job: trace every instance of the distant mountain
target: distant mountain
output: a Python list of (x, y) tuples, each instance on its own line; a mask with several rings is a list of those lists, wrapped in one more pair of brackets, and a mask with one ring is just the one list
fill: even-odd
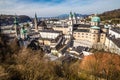
[[(51, 19), (51, 18), (54, 19), (59, 19), (57, 18), (61, 19), (65, 19), (69, 18), (69, 14), (62, 14), (57, 16), (51, 17), (37, 17), (40, 19), (44, 18)], [(78, 14), (77, 12), (76, 16), (79, 17), (87, 17), (89, 15), (83, 14), (85, 15), (81, 14)]]
[[(0, 25), (10, 25), (14, 23), (14, 19), (15, 15), (0, 15)], [(26, 21), (31, 21), (31, 18), (28, 16), (24, 15), (20, 15), (18, 16), (17, 17), (17, 18), (19, 22), (19, 23), (28, 22)]]
[[(60, 18), (68, 18), (69, 16), (69, 14), (62, 14), (56, 17)], [(76, 16), (79, 17), (87, 17), (89, 15), (83, 14), (85, 15), (81, 14), (78, 14), (77, 12)]]
[(68, 18), (70, 16), (67, 14), (62, 14), (60, 15), (55, 17), (62, 18)]

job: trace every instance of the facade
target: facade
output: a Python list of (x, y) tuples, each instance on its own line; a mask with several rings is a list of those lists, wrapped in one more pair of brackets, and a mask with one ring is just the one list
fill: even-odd
[(120, 28), (116, 27), (118, 28), (111, 28), (109, 31), (109, 35), (106, 37), (105, 46), (106, 51), (113, 52), (111, 53), (116, 53), (120, 55)]
[(62, 35), (62, 32), (60, 31), (46, 30), (41, 30), (39, 31), (41, 38), (45, 39), (43, 38), (50, 39), (55, 39), (59, 36)]
[(100, 18), (95, 16), (95, 18), (94, 16), (91, 20), (91, 25), (81, 24), (77, 25), (77, 29), (73, 31), (73, 36), (75, 39), (76, 40), (81, 40), (88, 41), (92, 44), (96, 44), (99, 43), (104, 44), (105, 42), (106, 35), (107, 33), (107, 29), (103, 27), (100, 27), (99, 22), (100, 24)]

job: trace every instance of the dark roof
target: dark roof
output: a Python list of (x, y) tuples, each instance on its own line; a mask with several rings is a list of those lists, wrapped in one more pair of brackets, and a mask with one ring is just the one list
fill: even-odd
[(79, 27), (90, 28), (92, 26), (85, 24), (74, 24), (73, 27)]
[(79, 46), (75, 48), (74, 46), (72, 50), (77, 52), (80, 53), (87, 47)]
[(40, 21), (36, 24), (39, 26), (43, 26), (46, 27), (47, 26), (45, 22), (44, 21)]
[(55, 26), (60, 28), (63, 27), (64, 28), (68, 28), (68, 26), (64, 25), (66, 26), (59, 25), (57, 25)]
[(97, 27), (104, 28), (104, 25), (100, 25)]
[(41, 33), (37, 32), (33, 32), (28, 34), (30, 36), (35, 35), (39, 35)]
[(108, 36), (106, 37), (114, 43), (114, 44), (120, 48), (120, 38), (115, 38), (115, 36), (110, 36), (112, 37)]
[(56, 33), (62, 33), (62, 31), (58, 31), (52, 30), (39, 30), (39, 32), (45, 32)]
[(120, 33), (120, 28), (119, 27), (116, 27), (111, 29), (112, 30), (115, 32)]
[(89, 29), (78, 29), (73, 32), (89, 32)]

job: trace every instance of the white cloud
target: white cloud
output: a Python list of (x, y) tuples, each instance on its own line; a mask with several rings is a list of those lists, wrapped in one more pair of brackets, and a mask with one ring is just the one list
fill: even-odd
[(93, 13), (100, 13), (104, 11), (120, 8), (120, 4), (119, 6), (120, 1), (118, 0), (66, 0), (63, 2), (58, 4), (54, 4), (50, 2), (48, 3), (29, 3), (29, 2), (27, 3), (21, 2), (18, 0), (0, 0), (0, 13), (3, 14), (15, 14), (15, 13), (19, 15), (23, 14), (24, 15), (34, 16), (35, 11), (38, 15), (39, 16), (54, 16), (65, 13), (69, 13), (70, 11), (74, 11), (74, 12), (86, 14)]

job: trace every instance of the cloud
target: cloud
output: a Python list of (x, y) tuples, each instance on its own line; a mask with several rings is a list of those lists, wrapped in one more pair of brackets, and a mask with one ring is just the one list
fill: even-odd
[(65, 13), (69, 13), (71, 11), (84, 14), (96, 13), (100, 13), (108, 10), (112, 10), (115, 9), (120, 8), (120, 4), (119, 6), (120, 1), (118, 0), (0, 0), (0, 13), (3, 14), (15, 14), (15, 13), (19, 15), (23, 14), (24, 15), (32, 16), (33, 17), (35, 13), (35, 11), (38, 15), (39, 16), (55, 16)]

